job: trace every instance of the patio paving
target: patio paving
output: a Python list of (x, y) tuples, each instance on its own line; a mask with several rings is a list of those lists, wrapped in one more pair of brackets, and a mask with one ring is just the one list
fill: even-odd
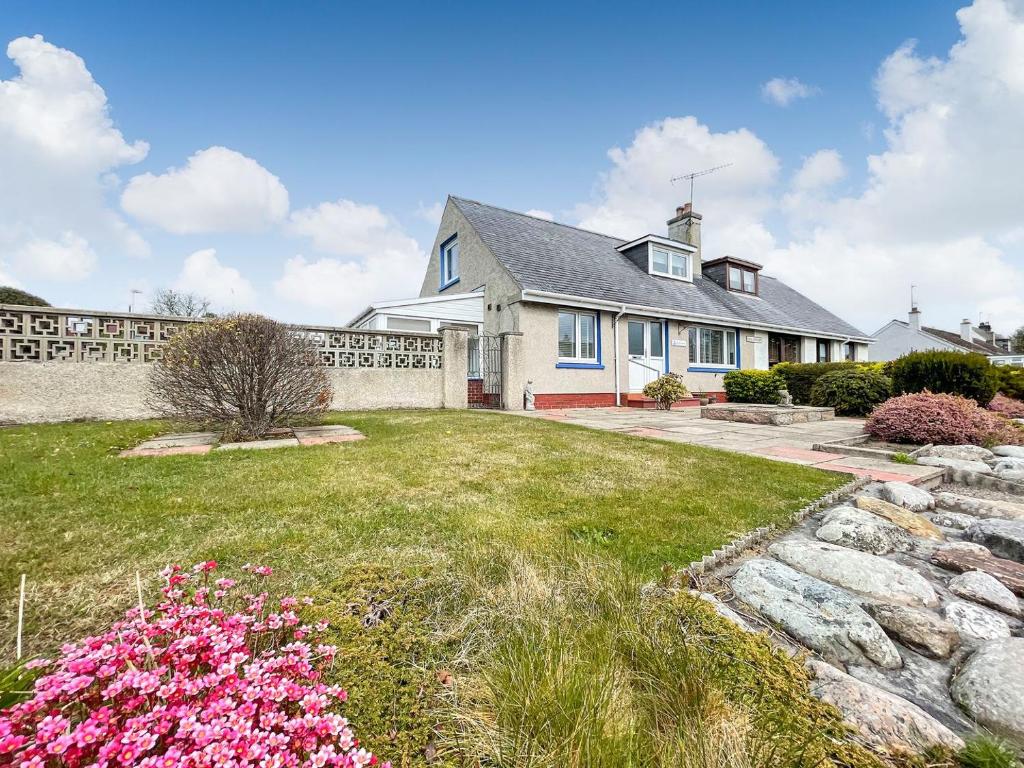
[(941, 472), (932, 467), (899, 464), (872, 458), (855, 457), (811, 450), (814, 444), (862, 434), (864, 419), (842, 417), (831, 420), (780, 426), (702, 419), (699, 408), (684, 408), (668, 412), (655, 410), (610, 407), (596, 408), (543, 410), (519, 413), (526, 416), (646, 437), (727, 450), (784, 462), (802, 464), (887, 481), (895, 480), (914, 483), (931, 482), (941, 477)]

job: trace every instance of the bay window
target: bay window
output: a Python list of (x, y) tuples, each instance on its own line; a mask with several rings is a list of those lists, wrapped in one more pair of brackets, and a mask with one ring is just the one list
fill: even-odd
[(560, 310), (558, 314), (558, 359), (562, 362), (592, 364), (597, 364), (599, 356), (598, 343), (598, 318), (596, 313), (576, 310)]
[(736, 367), (737, 363), (736, 340), (736, 330), (699, 327), (690, 327), (688, 339), (689, 362), (693, 365), (703, 365), (719, 367)]

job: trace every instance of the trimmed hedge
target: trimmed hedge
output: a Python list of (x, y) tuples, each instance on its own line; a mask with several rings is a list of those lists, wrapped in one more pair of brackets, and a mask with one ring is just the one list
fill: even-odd
[(727, 373), (723, 380), (727, 397), (730, 402), (746, 403), (777, 404), (780, 399), (779, 390), (785, 388), (785, 380), (772, 370), (738, 370)]
[(1024, 368), (1013, 366), (1002, 365), (1004, 366), (993, 366), (998, 382), (998, 391), (1010, 398), (1024, 401)]
[(785, 385), (797, 405), (811, 405), (811, 391), (818, 378), (827, 373), (840, 370), (852, 370), (861, 367), (861, 363), (849, 361), (839, 361), (826, 363), (780, 363), (774, 366), (772, 370), (780, 375), (785, 380)]
[(994, 366), (982, 354), (939, 351), (921, 351), (907, 354), (889, 363), (889, 374), (892, 379), (893, 391), (897, 393), (915, 393), (925, 391), (956, 395), (972, 399), (983, 407), (988, 405), (999, 389), (999, 374)]
[(816, 380), (811, 391), (811, 404), (820, 407), (833, 407), (838, 416), (867, 416), (873, 408), (891, 396), (891, 379), (878, 371), (863, 368), (834, 370), (825, 373)]

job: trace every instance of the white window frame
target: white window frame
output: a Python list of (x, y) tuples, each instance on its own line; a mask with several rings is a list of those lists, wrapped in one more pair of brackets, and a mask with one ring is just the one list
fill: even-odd
[[(707, 326), (690, 326), (687, 331), (688, 355), (688, 367), (699, 368), (712, 368), (725, 370), (736, 369), (738, 363), (736, 350), (737, 338), (737, 330), (730, 328), (722, 328)], [(723, 334), (723, 350), (725, 363), (701, 362), (701, 331), (706, 331)], [(696, 343), (690, 344), (690, 331), (694, 331), (693, 336)], [(728, 362), (731, 357), (732, 363)]]
[[(688, 252), (676, 250), (658, 243), (648, 243), (648, 270), (649, 274), (687, 282), (692, 282), (693, 276), (693, 255)], [(666, 272), (655, 270), (654, 263), (654, 253), (655, 249), (664, 252), (668, 254), (668, 262), (667, 260), (668, 271)], [(672, 261), (673, 257), (685, 259), (686, 267), (685, 275), (681, 276), (672, 273)]]
[[(453, 274), (451, 267), (451, 252), (453, 248), (458, 249), (459, 245), (459, 241), (457, 235), (444, 243), (440, 249), (440, 275), (441, 273), (440, 285), (442, 289), (458, 282), (460, 278), (459, 269), (461, 268), (460, 253), (457, 252), (456, 259), (459, 260)], [(449, 278), (448, 273), (452, 273)]]
[[(599, 357), (598, 342), (599, 344), (598, 324), (599, 320), (596, 312), (564, 308), (559, 308), (556, 317), (556, 350), (558, 354), (558, 363), (578, 363), (597, 364)], [(574, 356), (561, 356), (560, 341), (559, 335), (561, 314), (570, 314), (575, 316), (574, 346)], [(581, 345), (580, 320), (582, 316), (592, 317), (594, 322), (594, 333), (593, 337), (594, 357), (580, 357)]]

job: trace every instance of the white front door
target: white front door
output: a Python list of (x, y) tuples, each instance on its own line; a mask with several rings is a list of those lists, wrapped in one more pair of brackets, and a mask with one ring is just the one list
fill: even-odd
[(665, 371), (665, 343), (664, 324), (660, 321), (628, 320), (628, 345), (629, 392), (641, 392), (646, 384), (660, 377)]

